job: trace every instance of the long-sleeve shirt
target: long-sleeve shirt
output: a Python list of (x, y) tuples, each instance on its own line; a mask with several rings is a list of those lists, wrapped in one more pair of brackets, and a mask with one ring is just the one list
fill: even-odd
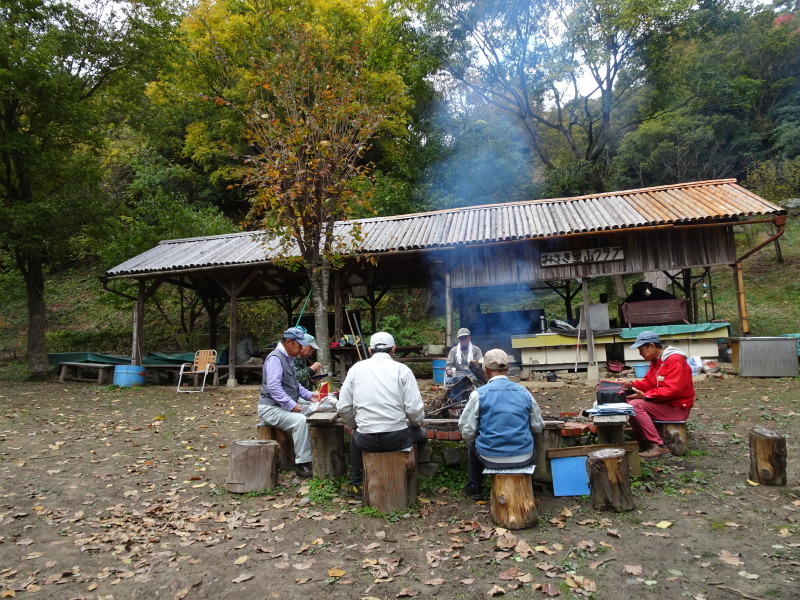
[[(263, 380), (262, 385), (266, 387), (272, 399), (279, 406), (284, 410), (291, 411), (297, 403), (298, 398), (293, 398), (289, 396), (283, 388), (282, 384), (283, 374), (283, 367), (281, 361), (277, 356), (271, 355), (265, 361), (263, 369)], [(311, 401), (312, 392), (311, 392), (298, 383), (298, 397)], [(278, 344), (276, 351), (280, 352), (288, 357), (288, 354), (282, 344)], [(293, 368), (293, 365), (290, 357), (290, 367)]]
[(257, 354), (253, 339), (249, 337), (246, 337), (239, 340), (236, 347), (236, 364), (244, 364), (248, 362), (248, 360)]
[(350, 368), (340, 391), (337, 412), (350, 427), (356, 426), (361, 433), (381, 433), (401, 430), (409, 425), (421, 427), (424, 417), (424, 408), (420, 392), (414, 375), (408, 367), (394, 360), (389, 353), (380, 352), (374, 354), (371, 358), (358, 362)]
[[(453, 370), (459, 374), (469, 374), (468, 350), (461, 347), (460, 343), (452, 347), (449, 352), (446, 361), (446, 369)], [(472, 362), (480, 361), (483, 357), (481, 349), (472, 344), (473, 351)]]
[[(496, 462), (523, 459), (532, 454), (532, 441), (529, 434), (522, 429), (526, 423), (533, 434), (543, 431), (544, 424), (538, 404), (527, 389), (509, 381), (506, 375), (496, 375), (484, 386), (473, 391), (461, 414), (458, 425), (464, 439), (469, 442), (475, 442), (479, 436), (484, 436), (481, 444), (475, 443), (480, 455), (489, 457)], [(520, 413), (508, 414), (512, 404), (516, 406), (526, 406), (525, 410), (528, 414)], [(489, 403), (501, 403), (502, 406), (486, 406), (481, 410), (481, 396), (487, 397)], [(519, 449), (525, 445), (531, 445), (529, 450)], [(514, 399), (524, 399), (524, 402), (518, 402)]]
[(676, 348), (669, 346), (662, 353), (660, 358), (651, 362), (650, 367), (644, 378), (633, 382), (632, 386), (642, 391), (646, 400), (657, 402), (664, 402), (674, 407), (691, 408), (694, 403), (695, 394), (692, 377), (692, 373), (685, 354)]

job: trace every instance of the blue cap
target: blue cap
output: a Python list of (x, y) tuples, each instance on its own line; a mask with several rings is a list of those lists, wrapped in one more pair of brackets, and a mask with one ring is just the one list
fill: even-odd
[(309, 344), (305, 337), (305, 333), (301, 329), (297, 327), (292, 327), (283, 332), (283, 339), (288, 339), (296, 341), (302, 346), (308, 346)]
[(643, 345), (651, 343), (661, 343), (659, 336), (655, 332), (651, 331), (643, 331), (637, 335), (634, 343), (629, 348), (636, 349)]

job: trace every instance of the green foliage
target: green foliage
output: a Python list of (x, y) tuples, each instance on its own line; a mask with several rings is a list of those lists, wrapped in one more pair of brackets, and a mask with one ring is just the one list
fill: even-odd
[(430, 478), (421, 478), (419, 481), (419, 488), (422, 493), (431, 496), (436, 496), (441, 494), (456, 495), (460, 495), (468, 480), (465, 469), (459, 467), (443, 466), (439, 468), (434, 476)]
[(322, 480), (315, 477), (308, 482), (310, 489), (308, 497), (315, 504), (327, 505), (331, 503), (333, 499), (339, 496), (339, 487), (342, 481), (338, 479), (326, 479)]

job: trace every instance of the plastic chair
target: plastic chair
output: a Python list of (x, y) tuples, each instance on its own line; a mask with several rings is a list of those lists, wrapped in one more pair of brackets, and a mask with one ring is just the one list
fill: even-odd
[[(194, 363), (183, 363), (180, 370), (177, 388), (178, 393), (185, 392), (183, 393), (203, 392), (207, 376), (214, 373), (216, 369), (217, 351), (213, 350), (198, 350), (195, 354)], [(188, 389), (182, 390), (181, 386), (183, 375), (192, 375), (194, 382), (194, 389)], [(202, 374), (202, 386), (197, 390), (197, 378)]]

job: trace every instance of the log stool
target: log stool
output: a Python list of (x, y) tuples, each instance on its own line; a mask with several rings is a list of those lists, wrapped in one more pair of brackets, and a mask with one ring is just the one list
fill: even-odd
[(787, 485), (787, 450), (785, 437), (776, 431), (757, 426), (752, 429), (749, 435), (750, 457), (750, 466), (749, 477), (752, 481), (766, 485)]
[(416, 450), (413, 446), (405, 450), (394, 452), (363, 452), (363, 504), (386, 514), (406, 510), (408, 506), (416, 502), (417, 494), (417, 475)]
[(496, 469), (485, 469), (483, 473), (491, 475), (491, 485), (490, 508), (493, 521), (499, 526), (513, 530), (533, 527), (539, 520), (537, 505), (534, 495), (532, 481), (533, 467), (528, 468)]
[(624, 450), (611, 448), (592, 452), (587, 456), (586, 467), (589, 478), (590, 494), (593, 508), (597, 510), (606, 510), (610, 508), (618, 512), (634, 510), (635, 506), (631, 490), (630, 477)]
[(257, 440), (273, 440), (277, 441), (279, 445), (278, 458), (278, 468), (281, 470), (292, 470), (295, 466), (295, 456), (293, 443), (293, 439), (290, 433), (282, 430), (275, 427), (269, 426), (261, 422), (257, 427)]
[(233, 442), (230, 455), (228, 474), (225, 487), (231, 493), (244, 493), (275, 488), (277, 483), (277, 457), (279, 446), (278, 442), (271, 440), (243, 440)]
[(674, 456), (682, 456), (687, 452), (688, 446), (688, 431), (686, 421), (660, 421), (654, 420), (653, 422), (661, 438)]

